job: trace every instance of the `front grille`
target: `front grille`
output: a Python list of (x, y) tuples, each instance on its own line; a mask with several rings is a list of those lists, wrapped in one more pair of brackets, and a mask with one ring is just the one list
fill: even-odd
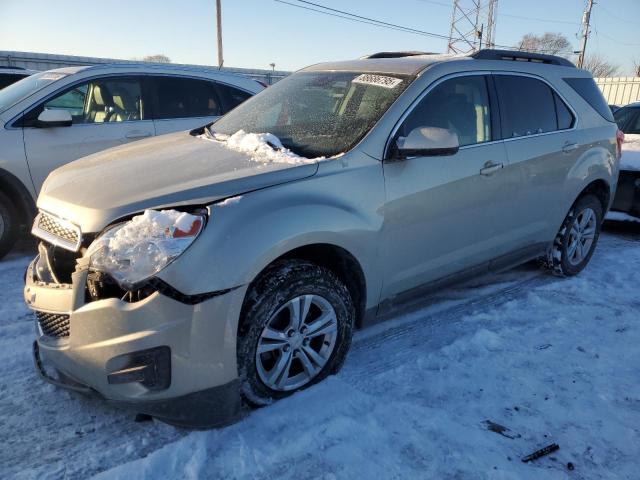
[(77, 251), (80, 245), (81, 233), (79, 228), (71, 223), (42, 211), (36, 216), (32, 233), (36, 236), (68, 250)]
[(58, 338), (63, 337), (69, 337), (69, 329), (70, 317), (68, 314), (50, 313), (39, 311), (34, 311), (39, 325), (44, 335)]

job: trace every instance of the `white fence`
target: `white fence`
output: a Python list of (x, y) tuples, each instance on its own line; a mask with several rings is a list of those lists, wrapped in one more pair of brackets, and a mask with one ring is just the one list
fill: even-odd
[(607, 103), (622, 106), (633, 102), (640, 101), (640, 77), (602, 77), (600, 78), (595, 78), (596, 83), (602, 91)]
[[(42, 71), (69, 66), (91, 65), (109, 63), (130, 63), (133, 61), (127, 60), (92, 57), (85, 57), (64, 55), (10, 51), (0, 51), (0, 67), (5, 66), (13, 66)], [(221, 71), (233, 73), (241, 74), (263, 82), (270, 85), (290, 74), (291, 72), (265, 69), (254, 69), (223, 67)], [(217, 67), (210, 66), (211, 69), (219, 70)], [(202, 68), (208, 66), (197, 65)]]

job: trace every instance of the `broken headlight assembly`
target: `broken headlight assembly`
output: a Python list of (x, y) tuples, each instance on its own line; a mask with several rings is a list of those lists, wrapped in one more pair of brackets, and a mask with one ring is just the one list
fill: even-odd
[(207, 217), (203, 213), (193, 214), (172, 210), (147, 210), (141, 215), (135, 216), (130, 220), (116, 225), (105, 231), (92, 242), (86, 254), (90, 259), (89, 267), (91, 271), (107, 274), (124, 290), (132, 290), (137, 285), (158, 273), (178, 257), (192, 244), (202, 231)]

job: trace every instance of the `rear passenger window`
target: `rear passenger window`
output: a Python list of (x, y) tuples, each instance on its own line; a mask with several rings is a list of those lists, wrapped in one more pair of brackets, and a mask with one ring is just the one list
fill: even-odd
[(456, 132), (460, 146), (476, 144), (491, 140), (489, 102), (485, 76), (457, 76), (438, 85), (417, 105), (404, 122), (399, 132), (401, 136), (406, 136), (414, 129), (420, 127), (437, 127)]
[(218, 89), (220, 93), (224, 100), (225, 105), (225, 109), (224, 113), (234, 108), (252, 96), (250, 93), (246, 92), (230, 86), (221, 84), (218, 84)]
[(543, 82), (533, 78), (513, 75), (495, 75), (495, 80), (500, 103), (503, 138), (511, 138), (555, 131), (558, 125), (554, 98), (551, 88)]
[(157, 94), (157, 110), (154, 118), (161, 119), (218, 116), (222, 114), (222, 109), (219, 97), (213, 83), (205, 80), (174, 77), (154, 77)]
[(607, 121), (614, 122), (614, 118), (610, 109), (600, 90), (593, 79), (589, 77), (585, 77), (581, 78), (565, 78), (564, 81), (569, 85), (594, 109)]
[(562, 99), (554, 92), (553, 94), (555, 103), (557, 117), (558, 129), (561, 130), (568, 129), (572, 127), (574, 122), (574, 118), (572, 113)]

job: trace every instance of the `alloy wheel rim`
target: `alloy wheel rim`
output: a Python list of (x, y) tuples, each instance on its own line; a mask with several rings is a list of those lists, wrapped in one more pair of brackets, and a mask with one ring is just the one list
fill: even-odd
[(586, 208), (576, 216), (571, 226), (567, 247), (567, 260), (574, 266), (580, 264), (588, 255), (595, 239), (596, 231), (596, 222), (597, 218), (595, 212), (590, 208)]
[(337, 340), (338, 326), (337, 317), (334, 309), (328, 301), (319, 295), (309, 294), (292, 298), (279, 308), (271, 317), (260, 335), (256, 351), (256, 362), (257, 372), (262, 382), (269, 388), (276, 391), (290, 391), (306, 385), (324, 369), (332, 354)]

